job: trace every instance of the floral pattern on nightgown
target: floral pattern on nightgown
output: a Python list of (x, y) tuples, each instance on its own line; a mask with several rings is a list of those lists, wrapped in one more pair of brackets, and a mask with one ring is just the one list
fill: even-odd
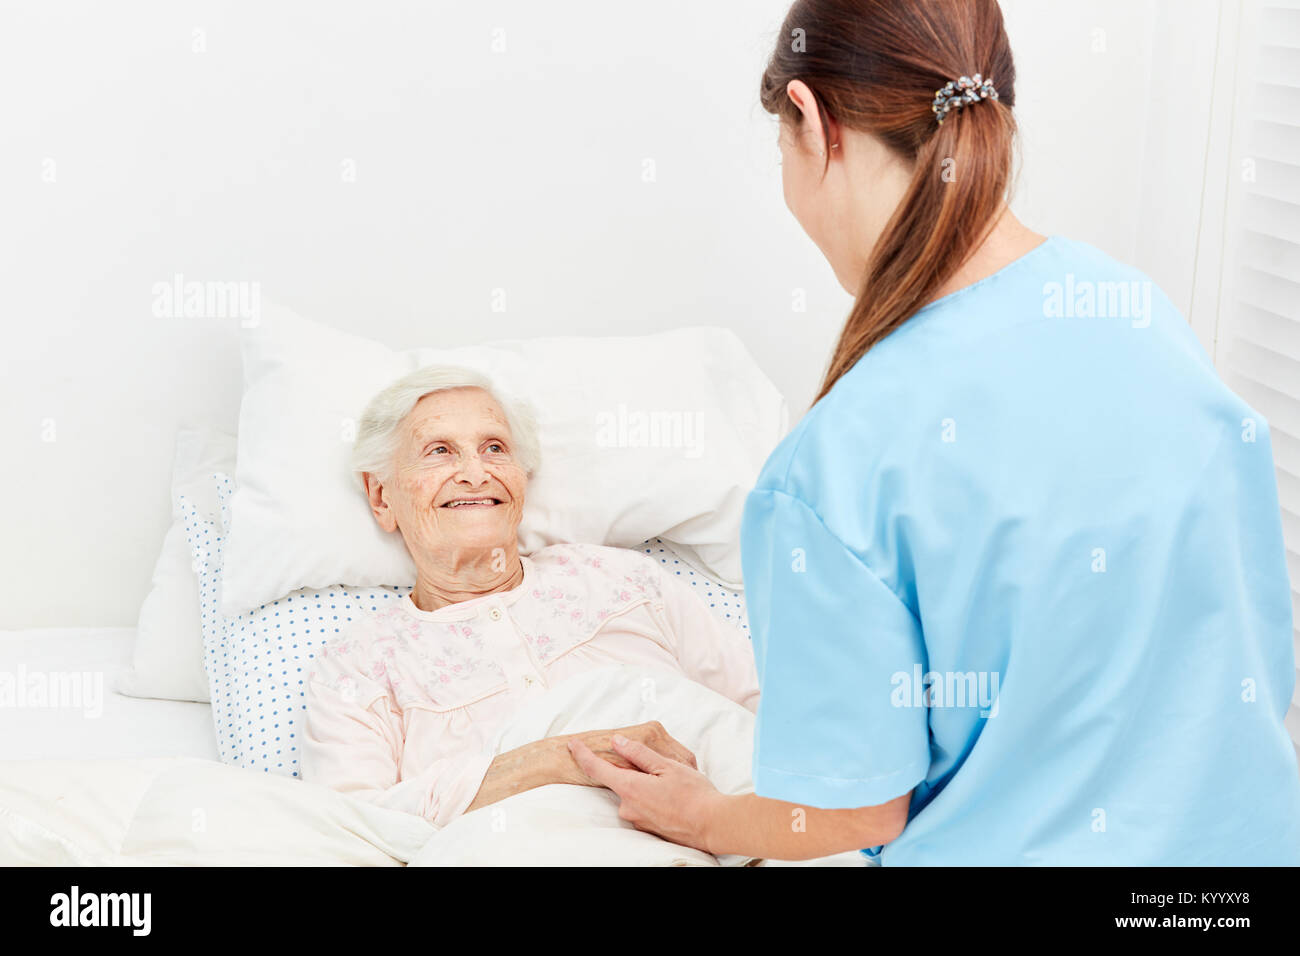
[[(364, 706), (379, 696), (388, 695), (400, 708), (423, 707), (440, 712), (462, 707), (508, 688), (508, 677), (485, 640), (486, 616), (492, 604), (482, 604), (477, 614), (465, 620), (433, 621), (412, 616), (403, 602), (371, 616), (362, 627), (355, 627), (329, 643), (319, 654), (312, 677)], [(595, 637), (607, 621), (639, 605), (663, 600), (656, 562), (644, 554), (630, 550), (587, 546), (555, 545), (533, 558), (531, 579), (520, 586), (526, 590), (506, 609), (511, 623), (539, 664), (545, 665)]]
[[(480, 625), (475, 620), (432, 623), (412, 618), (399, 604), (372, 616), (366, 629), (357, 629), (321, 650), (313, 676), (351, 699), (388, 694), (399, 707), (422, 706), (441, 711), (461, 707), (505, 688), (507, 680), (503, 668), (488, 654)], [(402, 660), (408, 669), (415, 660), (414, 673), (404, 676), (396, 661)], [(371, 683), (365, 687), (358, 686), (357, 670)], [(339, 667), (329, 667), (331, 659), (341, 662)]]
[(640, 553), (618, 549), (560, 545), (549, 548), (547, 567), (525, 597), (511, 609), (515, 625), (539, 662), (545, 664), (593, 638), (608, 619), (643, 603), (662, 600), (655, 562)]

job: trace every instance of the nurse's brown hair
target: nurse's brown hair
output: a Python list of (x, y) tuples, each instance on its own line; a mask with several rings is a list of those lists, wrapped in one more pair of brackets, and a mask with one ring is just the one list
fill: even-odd
[[(797, 130), (803, 116), (786, 93), (790, 80), (802, 80), (812, 91), (825, 129), (827, 114), (847, 128), (870, 133), (916, 166), (912, 181), (870, 256), (862, 286), (839, 339), (817, 399), (821, 399), (864, 354), (927, 303), (983, 241), (995, 223), (1010, 186), (1016, 124), (1013, 117), (1015, 68), (1000, 9), (995, 0), (797, 0), (790, 10), (761, 82), (762, 106)], [(950, 81), (977, 73), (991, 80), (1000, 96), (950, 111), (941, 125), (930, 107), (937, 91)], [(822, 143), (829, 165), (831, 143)]]

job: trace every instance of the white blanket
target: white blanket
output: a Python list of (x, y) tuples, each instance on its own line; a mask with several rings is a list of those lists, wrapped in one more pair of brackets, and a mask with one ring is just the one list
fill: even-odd
[(320, 786), (281, 776), (245, 770), (198, 758), (13, 761), (0, 763), (0, 865), (399, 865), (409, 860), (435, 831), (433, 826), (419, 817), (370, 805)]
[[(618, 816), (619, 798), (604, 788), (552, 785), (521, 793), (451, 821), (423, 848), (410, 865), (577, 865), (688, 866), (745, 865), (746, 858), (720, 858), (641, 832)], [(751, 767), (753, 716), (743, 707), (680, 675), (613, 666), (597, 669), (571, 679), (522, 706), (496, 741), (495, 752), (502, 753), (544, 737), (594, 730), (615, 729), (658, 719), (670, 734), (695, 753), (700, 770), (724, 793), (752, 792)]]
[[(415, 816), (384, 809), (310, 783), (193, 758), (7, 761), (0, 764), (0, 865), (557, 865), (696, 866), (745, 865), (746, 858), (719, 858), (642, 833), (618, 817), (618, 797), (605, 789), (562, 785), (539, 787), (460, 817), (441, 830)], [(701, 769), (723, 793), (749, 792), (753, 718), (743, 707), (694, 682), (673, 674), (611, 666), (572, 679), (526, 703), (497, 737), (497, 754), (547, 736), (628, 726), (655, 719), (695, 754)], [(863, 865), (857, 853), (814, 861), (824, 865)]]

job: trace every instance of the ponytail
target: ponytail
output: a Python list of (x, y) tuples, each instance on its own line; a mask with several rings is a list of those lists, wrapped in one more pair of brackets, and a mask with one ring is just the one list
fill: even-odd
[[(790, 80), (801, 79), (813, 90), (823, 120), (828, 112), (842, 125), (870, 133), (914, 164), (913, 177), (869, 257), (863, 284), (844, 326), (816, 400), (820, 400), (865, 353), (928, 303), (987, 237), (1001, 213), (1010, 183), (1014, 137), (1014, 66), (996, 0), (798, 0), (786, 18), (783, 34), (803, 37), (806, 46), (787, 48), (783, 37), (763, 76), (763, 106), (789, 122), (801, 119), (785, 92)], [(940, 125), (930, 107), (936, 91), (949, 81), (978, 72), (992, 79), (999, 96), (950, 112)]]

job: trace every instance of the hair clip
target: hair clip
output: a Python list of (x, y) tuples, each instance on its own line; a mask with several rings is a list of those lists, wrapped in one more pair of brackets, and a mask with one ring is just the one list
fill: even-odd
[(961, 76), (955, 81), (950, 81), (942, 88), (937, 90), (932, 105), (932, 112), (936, 114), (938, 123), (942, 124), (948, 112), (985, 99), (999, 99), (991, 79), (983, 79), (977, 72), (973, 77)]

